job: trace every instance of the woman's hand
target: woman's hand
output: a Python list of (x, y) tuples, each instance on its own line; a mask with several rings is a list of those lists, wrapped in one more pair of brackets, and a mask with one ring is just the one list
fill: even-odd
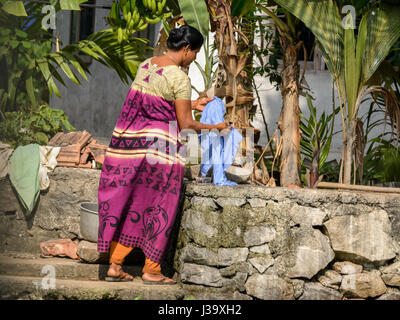
[(192, 109), (194, 110), (203, 111), (207, 103), (208, 103), (214, 99), (214, 97), (210, 98), (205, 97), (192, 101)]
[[(215, 125), (216, 130), (217, 129), (221, 131), (223, 131), (224, 130), (226, 131), (221, 133), (223, 134), (227, 134), (232, 128), (233, 127), (224, 122), (222, 122)], [(225, 130), (225, 129), (226, 129), (228, 130)]]

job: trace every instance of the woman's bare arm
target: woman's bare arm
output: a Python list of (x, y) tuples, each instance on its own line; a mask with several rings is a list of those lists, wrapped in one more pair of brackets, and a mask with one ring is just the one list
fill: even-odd
[(185, 100), (179, 99), (175, 100), (175, 104), (176, 112), (178, 123), (180, 130), (187, 129), (192, 129), (199, 133), (200, 133), (202, 129), (206, 129), (210, 130), (215, 129), (222, 130), (228, 128), (228, 125), (224, 122), (218, 123), (220, 124), (212, 125), (204, 124), (194, 120), (192, 116), (191, 100)]

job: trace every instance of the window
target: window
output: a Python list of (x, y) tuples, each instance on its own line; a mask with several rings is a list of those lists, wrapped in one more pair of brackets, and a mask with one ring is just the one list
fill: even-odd
[(70, 43), (73, 43), (82, 40), (86, 39), (90, 34), (94, 32), (95, 16), (95, 10), (94, 6), (95, 4), (95, 0), (90, 0), (81, 5), (81, 11), (71, 11), (71, 20), (70, 39)]

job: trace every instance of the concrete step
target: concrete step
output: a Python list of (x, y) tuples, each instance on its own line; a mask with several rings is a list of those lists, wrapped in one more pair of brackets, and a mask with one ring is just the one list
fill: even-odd
[[(94, 280), (104, 280), (109, 266), (108, 264), (89, 264), (67, 258), (62, 258), (52, 257), (50, 258), (30, 257), (25, 258), (0, 255), (0, 275), (12, 275), (34, 277), (41, 277), (47, 274), (49, 266), (54, 268), (56, 279), (71, 279)], [(131, 275), (140, 277), (142, 273), (142, 267), (137, 265), (124, 265), (123, 269)]]
[(77, 280), (55, 278), (54, 287), (47, 278), (39, 277), (0, 275), (0, 300), (65, 300), (133, 300), (137, 299), (146, 300), (180, 300), (184, 298), (184, 290), (178, 285), (146, 285), (138, 278), (131, 282), (122, 282), (116, 283), (103, 281)]

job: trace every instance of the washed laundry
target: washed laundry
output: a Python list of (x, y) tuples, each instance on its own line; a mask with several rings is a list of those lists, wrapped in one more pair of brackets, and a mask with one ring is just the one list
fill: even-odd
[[(239, 131), (232, 127), (228, 134), (222, 135), (217, 132), (212, 130), (199, 134), (199, 138), (202, 149), (202, 156), (200, 170), (201, 176), (205, 177), (212, 166), (213, 168), (213, 183), (216, 185), (222, 185), (233, 186), (238, 184), (226, 178), (225, 172), (231, 165), (238, 150), (239, 145), (243, 138)], [(214, 97), (214, 99), (207, 104), (202, 112), (200, 122), (206, 124), (217, 124), (224, 121), (224, 115), (226, 111), (224, 102), (219, 97)]]

